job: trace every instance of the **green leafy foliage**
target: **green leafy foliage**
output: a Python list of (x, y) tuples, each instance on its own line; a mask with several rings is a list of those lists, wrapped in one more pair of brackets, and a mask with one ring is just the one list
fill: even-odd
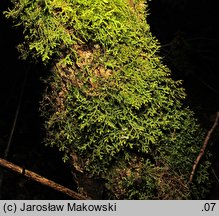
[(182, 101), (185, 97), (184, 90), (181, 86), (181, 82), (172, 80), (168, 68), (162, 64), (162, 59), (158, 56), (159, 42), (150, 34), (150, 29), (145, 19), (147, 15), (146, 7), (143, 1), (114, 0), (109, 1), (94, 0), (16, 0), (13, 9), (6, 12), (6, 16), (14, 19), (17, 25), (21, 25), (24, 30), (24, 42), (19, 46), (23, 59), (32, 56), (52, 66), (52, 75), (47, 81), (49, 87), (44, 96), (42, 103), (42, 115), (46, 118), (47, 144), (55, 147), (64, 152), (64, 160), (70, 160), (74, 167), (81, 172), (87, 173), (95, 178), (103, 179), (111, 197), (118, 199), (187, 199), (192, 197), (201, 198), (208, 181), (208, 155), (195, 176), (195, 184), (188, 185), (188, 181), (194, 160), (199, 152), (203, 139), (203, 133), (196, 121), (190, 109), (183, 106)]

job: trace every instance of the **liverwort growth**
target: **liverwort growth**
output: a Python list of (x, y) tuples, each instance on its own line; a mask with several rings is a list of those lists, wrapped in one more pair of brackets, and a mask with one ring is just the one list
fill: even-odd
[(47, 134), (45, 140), (46, 144), (57, 148), (64, 153), (63, 159), (71, 164), (78, 178), (78, 186), (81, 193), (92, 195), (89, 189), (80, 180), (85, 178), (94, 184), (102, 180), (98, 198), (106, 197), (116, 199), (178, 199), (201, 198), (206, 191), (209, 163), (207, 159), (203, 160), (197, 171), (192, 184), (187, 183), (195, 160), (203, 141), (203, 134), (191, 110), (183, 105), (183, 101), (186, 95), (180, 81), (173, 81), (170, 70), (162, 63), (162, 59), (159, 55), (160, 44), (152, 35), (146, 19), (148, 15), (147, 1), (139, 0), (12, 0), (14, 6), (5, 13), (6, 17), (12, 18), (16, 25), (22, 27), (24, 34), (23, 41), (18, 47), (24, 60), (30, 57), (50, 67), (50, 77), (46, 80), (48, 87), (44, 94), (44, 98), (41, 104), (41, 113), (46, 118), (45, 127)]

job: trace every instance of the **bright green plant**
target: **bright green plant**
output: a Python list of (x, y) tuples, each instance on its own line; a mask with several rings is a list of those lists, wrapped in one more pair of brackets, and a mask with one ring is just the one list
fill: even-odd
[(189, 186), (188, 181), (194, 160), (199, 152), (203, 139), (203, 133), (196, 121), (191, 110), (183, 106), (182, 102), (185, 97), (185, 93), (180, 81), (171, 80), (169, 68), (162, 64), (162, 60), (158, 53), (160, 46), (156, 39), (151, 35), (149, 26), (145, 19), (147, 15), (146, 3), (141, 0), (130, 1), (124, 0), (15, 0), (13, 9), (7, 11), (5, 16), (13, 18), (16, 24), (24, 28), (24, 42), (18, 46), (24, 59), (30, 56), (43, 62), (52, 67), (52, 74), (47, 81), (49, 87), (45, 94), (42, 103), (42, 114), (46, 119), (46, 128), (47, 134), (46, 143), (64, 152), (64, 160), (70, 161), (78, 172), (87, 174), (94, 179), (103, 179), (109, 194), (109, 198), (124, 199), (178, 199), (201, 198), (207, 186), (209, 162), (207, 156), (197, 171), (193, 184)]

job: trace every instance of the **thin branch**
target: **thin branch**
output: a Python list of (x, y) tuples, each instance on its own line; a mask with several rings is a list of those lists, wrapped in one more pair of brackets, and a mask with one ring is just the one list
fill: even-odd
[(83, 200), (90, 199), (92, 198), (86, 197), (63, 186), (54, 182), (55, 181), (50, 180), (39, 175), (31, 171), (25, 169), (10, 162), (1, 158), (0, 159), (0, 166), (1, 166), (8, 169), (20, 174), (42, 184), (50, 187), (71, 197), (74, 199), (79, 200)]
[[(197, 38), (182, 38), (185, 42), (194, 41), (204, 40), (207, 41), (219, 43), (219, 40), (218, 40), (214, 38), (199, 37), (195, 37)], [(175, 45), (175, 41), (172, 41), (166, 44), (161, 45), (161, 48), (172, 46), (174, 43)]]
[(18, 102), (14, 118), (10, 133), (10, 134), (6, 148), (4, 154), (4, 158), (7, 159), (9, 151), (11, 146), (11, 142), (13, 137), (17, 122), (18, 117), (20, 110), (20, 109), (22, 102), (23, 97), (25, 88), (27, 81), (28, 74), (29, 72), (29, 68), (25, 70), (25, 75), (22, 86), (21, 85), (21, 89)]
[(218, 183), (219, 183), (219, 178), (215, 172), (213, 168), (211, 168), (212, 171)]
[(211, 136), (211, 135), (216, 127), (218, 123), (219, 115), (219, 110), (216, 115), (216, 117), (214, 123), (212, 127), (208, 132), (203, 144), (203, 145), (197, 158), (194, 163), (190, 177), (189, 182), (192, 182), (194, 175), (196, 169), (200, 160), (204, 154), (206, 147)]
[[(11, 128), (9, 137), (6, 148), (4, 152), (4, 159), (7, 159), (10, 149), (12, 140), (16, 126), (18, 117), (20, 110), (24, 93), (25, 88), (27, 81), (28, 74), (30, 67), (29, 67), (25, 69), (25, 73), (23, 82), (21, 88), (21, 90), (19, 96), (18, 103), (16, 109), (15, 115), (13, 121), (12, 127)], [(0, 199), (1, 197), (1, 192), (2, 184), (4, 176), (4, 172), (0, 173)]]

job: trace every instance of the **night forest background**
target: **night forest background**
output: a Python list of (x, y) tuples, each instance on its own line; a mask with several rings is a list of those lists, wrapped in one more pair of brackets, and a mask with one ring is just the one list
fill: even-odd
[[(187, 93), (187, 98), (186, 102), (195, 113), (201, 125), (206, 131), (210, 129), (214, 121), (215, 115), (219, 108), (219, 80), (217, 75), (219, 68), (219, 56), (218, 52), (219, 46), (219, 7), (217, 2), (202, 0), (151, 0), (149, 4), (150, 15), (148, 19), (153, 35), (160, 41), (161, 45), (160, 55), (163, 57), (163, 62), (172, 70), (172, 77), (176, 80), (183, 80), (183, 85)], [(61, 160), (62, 155), (54, 149), (44, 146), (42, 142), (44, 136), (43, 125), (43, 120), (39, 115), (39, 103), (44, 87), (42, 80), (46, 78), (47, 74), (43, 66), (21, 61), (17, 51), (16, 46), (22, 39), (22, 31), (12, 27), (12, 23), (4, 18), (2, 11), (6, 10), (10, 5), (9, 0), (1, 0), (0, 7), (0, 50), (1, 54), (0, 65), (1, 74), (0, 83), (0, 154), (3, 157), (11, 131), (20, 99), (21, 104), (19, 113), (8, 156), (8, 160), (12, 162), (42, 175), (74, 190), (74, 186), (70, 171), (70, 167), (65, 166)], [(3, 181), (0, 186), (0, 199), (68, 199), (70, 198), (42, 185), (0, 168), (0, 172), (4, 174)], [(213, 154), (213, 162), (211, 170), (212, 187), (206, 199), (219, 199), (219, 129), (217, 128), (210, 140), (208, 146)], [(23, 88), (23, 97), (19, 99)]]

